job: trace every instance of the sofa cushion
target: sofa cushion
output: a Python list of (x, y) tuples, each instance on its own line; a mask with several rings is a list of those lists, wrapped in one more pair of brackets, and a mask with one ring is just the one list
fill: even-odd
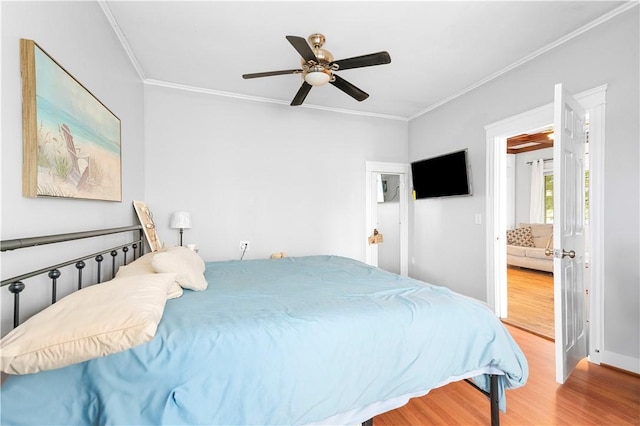
[(517, 256), (521, 256), (522, 257), (526, 256), (526, 247), (517, 246), (513, 245), (507, 245), (507, 255)]
[(519, 246), (524, 247), (535, 247), (531, 231), (531, 227), (523, 227), (507, 231), (507, 244)]
[(526, 257), (532, 258), (543, 259), (552, 261), (554, 259), (550, 256), (546, 256), (545, 253), (545, 248), (539, 248), (535, 247), (537, 248), (525, 248)]

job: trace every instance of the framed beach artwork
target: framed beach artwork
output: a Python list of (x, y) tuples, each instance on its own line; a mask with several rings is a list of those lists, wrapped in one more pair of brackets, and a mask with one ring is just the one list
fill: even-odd
[(108, 108), (32, 40), (20, 39), (23, 109), (23, 195), (29, 197), (57, 197), (114, 201), (122, 201), (121, 172), (121, 121)]

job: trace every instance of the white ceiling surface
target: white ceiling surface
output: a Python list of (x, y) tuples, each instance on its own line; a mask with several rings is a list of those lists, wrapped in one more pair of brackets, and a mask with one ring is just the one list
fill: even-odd
[(371, 95), (360, 103), (331, 85), (312, 88), (303, 106), (349, 111), (370, 115), (402, 119), (413, 118), (525, 61), (617, 13), (629, 3), (618, 1), (415, 1), (403, 2), (355, 1), (351, 2), (267, 1), (139, 1), (100, 1), (102, 7), (146, 83), (176, 86), (218, 94), (289, 104), (302, 83), (300, 75), (284, 75), (244, 80), (240, 75), (247, 73), (300, 68), (300, 57), (286, 39), (286, 35), (307, 36), (317, 31), (326, 36), (325, 48), (331, 52), (336, 60), (386, 50), (393, 60), (390, 64), (342, 71), (337, 74)]

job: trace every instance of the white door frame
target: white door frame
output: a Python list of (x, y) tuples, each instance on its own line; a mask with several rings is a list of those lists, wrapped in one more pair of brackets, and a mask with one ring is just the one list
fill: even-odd
[(374, 196), (376, 193), (377, 174), (394, 174), (400, 176), (399, 200), (400, 234), (399, 242), (400, 250), (400, 275), (408, 276), (408, 200), (407, 181), (409, 177), (409, 164), (394, 163), (374, 162), (366, 161), (366, 221), (365, 238), (362, 239), (366, 245), (366, 263), (370, 265), (377, 266), (377, 257), (374, 252), (376, 246), (368, 244), (367, 237), (371, 234), (377, 215), (377, 198)]
[[(486, 269), (487, 273), (487, 302), (501, 319), (506, 317), (506, 221), (504, 205), (506, 198), (506, 137), (521, 133), (527, 129), (538, 129), (553, 124), (553, 102), (541, 107), (485, 126), (486, 135), (487, 171), (486, 235), (487, 247)], [(590, 166), (589, 197), (589, 266), (588, 270), (589, 306), (589, 338), (588, 349), (590, 362), (600, 363), (600, 352), (603, 347), (604, 283), (604, 178), (606, 84), (575, 95), (576, 99), (589, 114), (589, 162)]]

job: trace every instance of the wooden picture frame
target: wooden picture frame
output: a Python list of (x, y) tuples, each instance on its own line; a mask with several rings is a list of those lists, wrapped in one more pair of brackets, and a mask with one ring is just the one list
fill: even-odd
[(20, 39), (21, 54), (23, 133), (23, 197), (54, 197), (117, 201), (122, 201), (121, 162), (121, 121), (107, 107), (32, 40)]
[(162, 244), (157, 234), (156, 228), (153, 219), (153, 215), (144, 202), (133, 200), (133, 206), (141, 225), (143, 226), (144, 233), (150, 248), (152, 252), (158, 251), (162, 248)]

